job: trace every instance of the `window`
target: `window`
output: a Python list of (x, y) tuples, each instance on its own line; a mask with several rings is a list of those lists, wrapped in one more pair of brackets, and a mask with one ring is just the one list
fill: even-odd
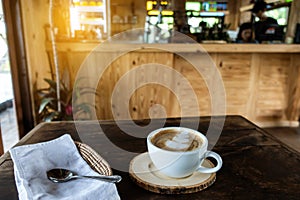
[(267, 11), (266, 14), (267, 16), (272, 17), (277, 20), (278, 24), (281, 25), (287, 25), (288, 21), (289, 7), (283, 7), (279, 8)]
[[(289, 7), (287, 6), (283, 7), (282, 7), (266, 11), (265, 13), (268, 17), (272, 17), (272, 18), (276, 19), (279, 25), (286, 26), (288, 22), (289, 11)], [(255, 21), (259, 21), (259, 18), (257, 17), (256, 16)]]

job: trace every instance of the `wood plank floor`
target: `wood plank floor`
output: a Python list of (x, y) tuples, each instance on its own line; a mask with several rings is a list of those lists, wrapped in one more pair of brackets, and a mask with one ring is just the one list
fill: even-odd
[[(3, 140), (4, 150), (5, 151), (9, 150), (14, 144), (18, 142), (19, 138), (18, 137), (18, 132), (15, 112), (14, 108), (8, 108), (8, 109), (0, 113), (0, 118), (2, 126), (2, 136)], [(272, 127), (270, 128), (264, 128), (266, 131), (286, 144), (297, 151), (300, 152), (300, 127)]]

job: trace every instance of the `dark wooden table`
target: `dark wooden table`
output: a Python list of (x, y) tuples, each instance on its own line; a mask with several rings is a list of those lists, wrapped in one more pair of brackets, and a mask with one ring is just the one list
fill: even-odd
[[(212, 186), (200, 192), (191, 194), (179, 195), (163, 195), (150, 192), (141, 188), (131, 181), (128, 173), (113, 167), (115, 163), (121, 163), (127, 167), (131, 158), (123, 152), (130, 152), (141, 153), (146, 151), (146, 143), (144, 138), (139, 138), (133, 137), (121, 131), (114, 121), (106, 121), (100, 122), (103, 133), (99, 133), (98, 126), (98, 122), (82, 122), (79, 129), (80, 134), (78, 135), (77, 130), (73, 122), (61, 122), (40, 124), (24, 137), (17, 145), (30, 144), (45, 141), (56, 138), (63, 134), (70, 133), (74, 140), (82, 141), (92, 147), (112, 165), (115, 174), (120, 174), (123, 178), (122, 182), (117, 185), (121, 199), (150, 199), (154, 200), (173, 199), (299, 199), (300, 195), (300, 154), (274, 138), (263, 130), (244, 118), (239, 116), (227, 116), (223, 127), (221, 136), (218, 141), (213, 150), (219, 153), (223, 159), (223, 166), (217, 174), (217, 180)], [(0, 158), (0, 199), (18, 199), (18, 194), (16, 189), (13, 171), (13, 164), (8, 152)], [(211, 120), (218, 121), (220, 117), (201, 117), (198, 130), (205, 134)], [(181, 121), (185, 121), (185, 124), (193, 124), (198, 118), (167, 119), (165, 126), (178, 126)], [(110, 143), (119, 147), (120, 149), (115, 151), (111, 150), (104, 138), (109, 139)], [(139, 125), (146, 125), (150, 121), (144, 120), (135, 122)], [(154, 123), (159, 123), (161, 120), (154, 120)], [(126, 121), (122, 122), (126, 127)], [(217, 128), (212, 125), (212, 129)]]

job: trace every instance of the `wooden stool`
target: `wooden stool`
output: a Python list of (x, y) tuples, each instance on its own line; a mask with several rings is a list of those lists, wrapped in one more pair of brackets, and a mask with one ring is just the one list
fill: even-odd
[(2, 137), (1, 126), (1, 122), (0, 125), (0, 157), (4, 152), (3, 144)]

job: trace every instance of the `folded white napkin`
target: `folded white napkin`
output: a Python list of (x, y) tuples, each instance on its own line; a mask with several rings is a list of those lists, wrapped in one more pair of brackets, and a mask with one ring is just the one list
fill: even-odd
[(47, 142), (28, 145), (25, 145), (13, 148), (10, 151), (11, 156), (14, 163), (14, 171), (17, 189), (19, 194), (19, 199), (22, 200), (40, 199), (46, 200), (54, 199), (56, 200), (61, 199), (68, 200), (66, 199), (79, 200), (113, 200), (120, 199), (115, 184), (91, 179), (78, 179), (62, 183), (52, 183), (47, 177), (46, 172), (51, 169), (56, 168), (66, 168), (78, 173), (80, 175), (99, 175), (94, 171), (93, 171), (80, 155), (70, 135), (66, 134), (58, 138)]

